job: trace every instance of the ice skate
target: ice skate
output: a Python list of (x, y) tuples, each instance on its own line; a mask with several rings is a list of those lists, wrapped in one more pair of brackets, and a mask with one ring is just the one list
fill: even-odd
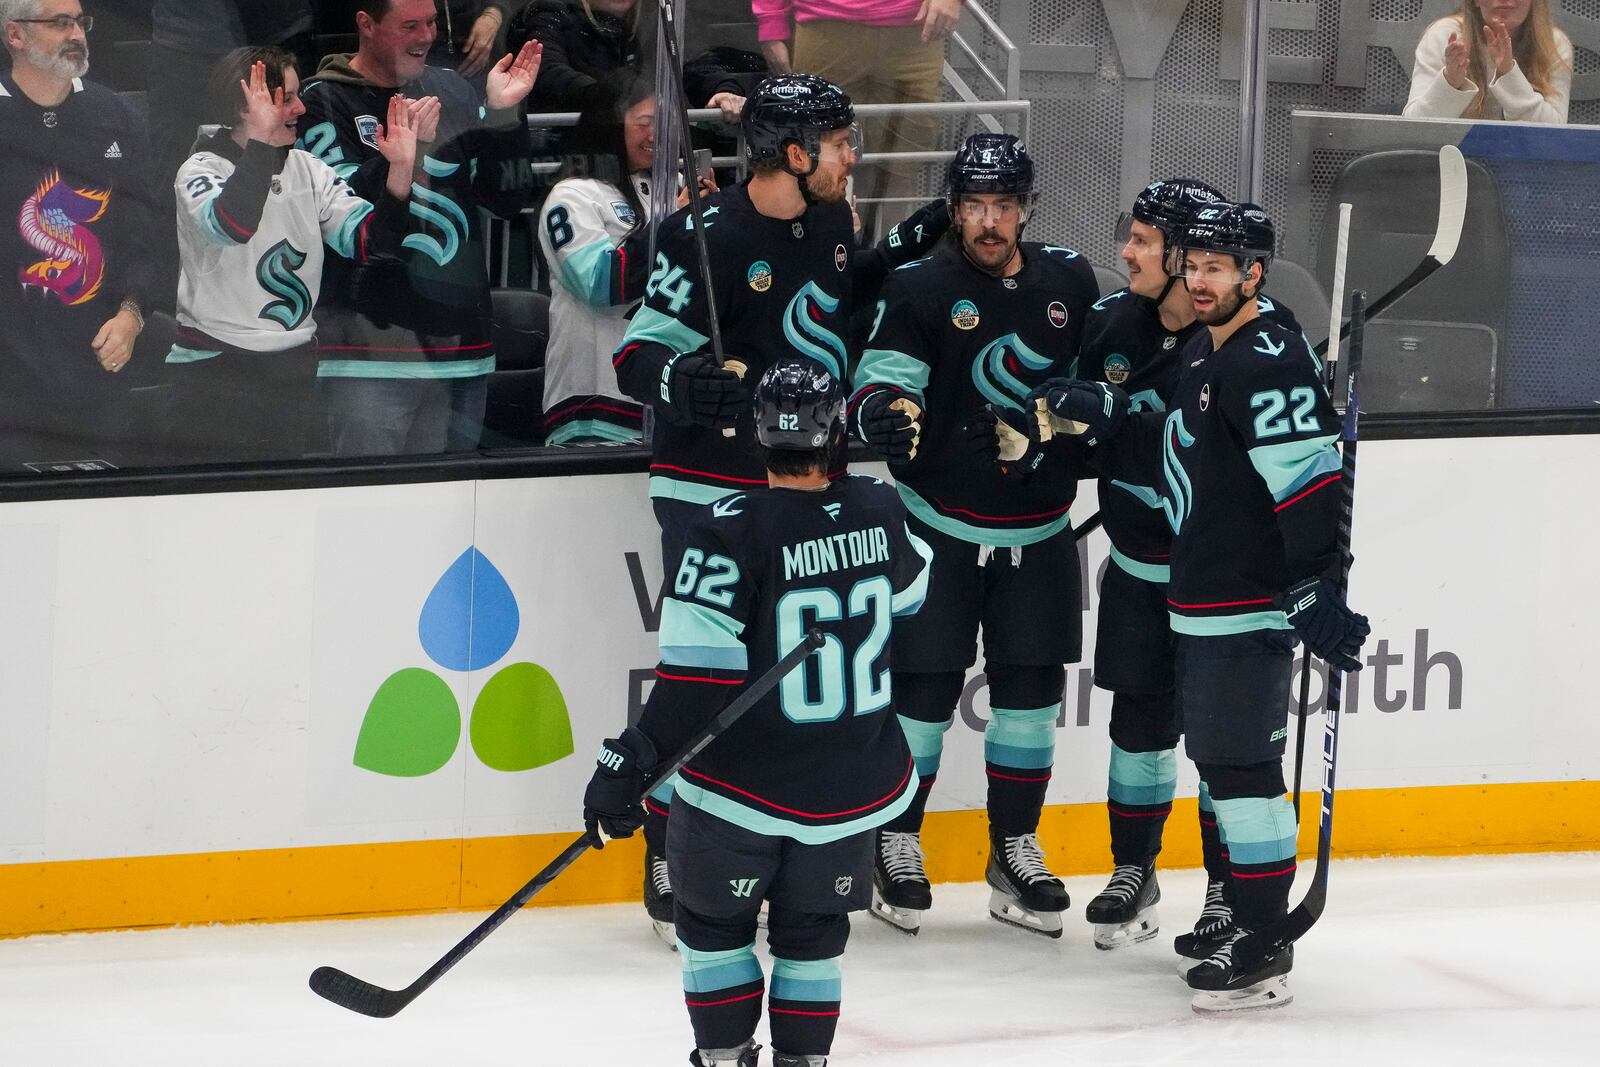
[(1292, 1002), (1293, 996), (1287, 985), (1287, 976), (1293, 965), (1293, 946), (1271, 951), (1252, 942), (1248, 931), (1236, 928), (1228, 940), (1209, 957), (1192, 968), (1187, 975), (1188, 985), (1197, 991), (1192, 1001), (1193, 1010), (1200, 1014), (1220, 1013), (1281, 1007)]
[(694, 1067), (757, 1067), (761, 1046), (747, 1040), (743, 1045), (737, 1048), (709, 1050), (705, 1049), (696, 1049), (691, 1051), (689, 1062)]
[(1174, 941), (1174, 947), (1179, 957), (1177, 967), (1179, 976), (1186, 976), (1191, 968), (1209, 957), (1231, 937), (1235, 929), (1232, 910), (1224, 895), (1224, 884), (1220, 881), (1208, 881), (1205, 905), (1192, 932), (1178, 935)]
[(647, 852), (644, 867), (644, 904), (656, 934), (666, 945), (676, 951), (677, 945), (674, 923), (673, 896), (668, 873), (668, 866), (665, 856)]
[(827, 1067), (827, 1057), (820, 1055), (792, 1055), (775, 1051), (773, 1055), (773, 1067)]
[(985, 879), (993, 890), (990, 900), (990, 915), (998, 921), (1053, 938), (1062, 937), (1062, 913), (1071, 903), (1062, 881), (1053, 876), (1047, 867), (1035, 833), (1004, 838), (991, 832), (991, 852)]
[(1106, 888), (1085, 907), (1085, 918), (1095, 926), (1094, 942), (1097, 949), (1109, 950), (1149, 940), (1160, 931), (1155, 905), (1160, 901), (1160, 891), (1152, 864), (1147, 866), (1117, 865)]
[(915, 936), (919, 933), (922, 915), (931, 905), (931, 888), (925, 873), (924, 861), (919, 832), (879, 831), (878, 848), (875, 858), (871, 914), (903, 933)]

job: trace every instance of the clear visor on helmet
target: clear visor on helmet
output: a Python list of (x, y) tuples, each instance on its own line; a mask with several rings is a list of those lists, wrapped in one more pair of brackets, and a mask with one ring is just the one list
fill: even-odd
[(1027, 222), (1029, 211), (1028, 198), (1014, 194), (967, 194), (959, 199), (955, 206), (956, 215), (963, 222), (981, 224), (992, 221), (996, 223)]
[[(1184, 272), (1181, 251), (1167, 240), (1165, 232), (1152, 224), (1145, 224), (1150, 225), (1162, 247), (1162, 269), (1169, 277), (1181, 277)], [(1127, 247), (1136, 237), (1132, 226), (1137, 221), (1132, 213), (1124, 211), (1118, 215), (1114, 233), (1115, 246), (1119, 251)]]
[(1189, 251), (1175, 248), (1176, 255), (1168, 258), (1176, 259), (1179, 267), (1178, 273), (1190, 287), (1199, 281), (1209, 286), (1226, 286), (1243, 285), (1250, 281), (1249, 267), (1257, 260), (1251, 259), (1243, 262), (1228, 254), (1212, 253), (1208, 250)]
[(832, 135), (835, 131), (822, 135), (819, 139), (818, 161), (823, 162), (843, 162), (847, 154), (850, 158), (858, 159), (862, 151), (862, 138), (859, 125), (853, 124), (846, 128), (845, 137), (839, 138)]

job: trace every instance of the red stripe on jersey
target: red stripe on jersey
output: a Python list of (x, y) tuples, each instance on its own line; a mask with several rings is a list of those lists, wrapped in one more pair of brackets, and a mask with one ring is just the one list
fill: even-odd
[(1332, 475), (1280, 504), (1275, 507), (1274, 512), (1281, 511), (1295, 503), (1314, 493), (1320, 489), (1334, 482), (1342, 479), (1342, 473)]
[(787, 814), (809, 819), (821, 819), (838, 818), (862, 813), (880, 808), (902, 793), (912, 773), (914, 764), (908, 759), (906, 772), (897, 786), (882, 798), (859, 807), (843, 811), (827, 813), (809, 813), (779, 805), (725, 782), (710, 777), (686, 766), (681, 769), (680, 773), (706, 782), (753, 800), (765, 806)]
[(1182, 610), (1200, 610), (1268, 604), (1272, 603), (1271, 598), (1267, 598), (1247, 600), (1201, 604), (1184, 604), (1173, 601), (1169, 598), (1167, 602), (1170, 607)]

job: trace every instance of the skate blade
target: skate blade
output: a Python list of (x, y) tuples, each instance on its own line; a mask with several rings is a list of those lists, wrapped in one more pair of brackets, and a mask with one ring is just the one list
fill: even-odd
[(1158, 917), (1152, 908), (1135, 917), (1131, 922), (1120, 924), (1095, 924), (1094, 935), (1095, 948), (1108, 951), (1147, 941), (1155, 937), (1159, 932)]
[(1061, 939), (1063, 931), (1061, 912), (1036, 912), (1025, 908), (1008, 895), (998, 890), (993, 890), (988, 910), (992, 918), (1001, 923), (1054, 939)]
[(920, 933), (921, 911), (899, 908), (886, 904), (874, 889), (872, 902), (869, 908), (870, 914), (899, 932), (911, 936), (916, 936)]
[(1256, 984), (1231, 991), (1201, 991), (1196, 993), (1192, 999), (1191, 1005), (1194, 1012), (1201, 1015), (1213, 1015), (1244, 1011), (1267, 1010), (1286, 1006), (1293, 1002), (1293, 994), (1288, 988), (1286, 975), (1278, 975)]
[(652, 927), (657, 937), (673, 951), (677, 951), (677, 941), (674, 923), (651, 919)]

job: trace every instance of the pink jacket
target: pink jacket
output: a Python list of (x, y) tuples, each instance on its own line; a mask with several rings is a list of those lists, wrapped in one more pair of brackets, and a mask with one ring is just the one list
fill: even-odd
[(921, 0), (752, 0), (752, 10), (758, 24), (758, 36), (761, 41), (787, 40), (792, 36), (791, 21), (804, 22), (824, 19), (857, 22), (873, 26), (905, 26), (913, 23), (921, 7)]

